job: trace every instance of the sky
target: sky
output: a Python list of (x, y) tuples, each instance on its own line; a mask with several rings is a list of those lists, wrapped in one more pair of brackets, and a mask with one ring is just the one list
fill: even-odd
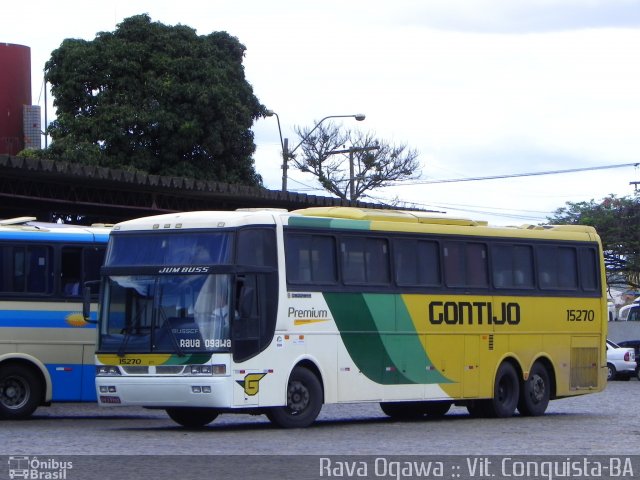
[[(363, 123), (350, 118), (338, 119), (344, 126), (371, 132), (386, 143), (405, 144), (419, 152), (420, 179), (371, 191), (365, 201), (377, 203), (401, 202), (405, 205), (503, 225), (539, 224), (567, 202), (598, 201), (611, 194), (621, 197), (634, 194), (634, 181), (640, 181), (640, 94), (640, 0), (325, 0), (318, 2), (279, 0), (183, 0), (179, 2), (160, 0), (62, 0), (58, 2), (35, 0), (6, 4), (0, 17), (0, 41), (31, 47), (33, 103), (44, 106), (42, 74), (45, 62), (66, 37), (92, 40), (99, 31), (113, 31), (124, 18), (143, 13), (166, 25), (186, 24), (202, 35), (225, 30), (246, 46), (245, 75), (260, 102), (279, 115), (283, 136), (298, 144), (293, 127), (312, 127), (325, 116), (366, 114)], [(255, 167), (268, 189), (282, 189), (281, 148), (276, 117), (269, 117), (255, 121)], [(309, 175), (289, 169), (288, 190), (329, 197)], [(578, 171), (545, 175), (511, 176), (564, 170)], [(56, 113), (49, 94), (49, 122)]]

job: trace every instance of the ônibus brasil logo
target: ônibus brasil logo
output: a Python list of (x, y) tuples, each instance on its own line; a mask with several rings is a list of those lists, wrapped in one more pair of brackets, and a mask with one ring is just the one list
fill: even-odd
[(9, 470), (9, 478), (13, 479), (65, 480), (69, 478), (66, 473), (74, 467), (71, 461), (62, 461), (51, 458), (43, 458), (24, 456), (9, 456), (8, 464)]

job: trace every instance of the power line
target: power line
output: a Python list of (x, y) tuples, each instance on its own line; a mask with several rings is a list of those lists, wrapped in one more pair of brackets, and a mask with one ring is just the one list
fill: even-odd
[(481, 177), (471, 177), (455, 179), (425, 180), (401, 182), (397, 182), (387, 186), (410, 185), (437, 184), (442, 183), (451, 183), (475, 181), (486, 180), (491, 180), (511, 178), (548, 175), (570, 173), (599, 170), (619, 168), (631, 166), (637, 167), (640, 163), (628, 163), (594, 167), (590, 167), (570, 169), (549, 171), (522, 173), (500, 175)]
[[(547, 217), (528, 215), (526, 213), (539, 213), (546, 214), (547, 212), (511, 209), (504, 209), (493, 207), (480, 206), (480, 205), (470, 208), (456, 208), (466, 205), (454, 204), (428, 204), (411, 201), (403, 201), (400, 203), (416, 208), (442, 209), (446, 212), (451, 210), (476, 214), (488, 215), (496, 217), (525, 220), (538, 221), (545, 221)], [(366, 197), (392, 207), (401, 208), (400, 206), (387, 203), (390, 200), (383, 198), (370, 195), (366, 195)], [(494, 210), (501, 210), (504, 212), (499, 212)], [(525, 212), (523, 214), (516, 212)]]

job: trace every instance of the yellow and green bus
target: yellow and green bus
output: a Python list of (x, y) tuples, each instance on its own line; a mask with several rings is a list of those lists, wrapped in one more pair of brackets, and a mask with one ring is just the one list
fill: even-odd
[[(0, 419), (20, 419), (28, 417), (41, 405), (48, 405), (54, 402), (96, 402), (94, 359), (96, 338), (95, 317), (90, 324), (83, 317), (83, 285), (87, 282), (98, 282), (110, 228), (102, 226), (80, 226), (36, 221), (35, 217), (19, 217), (0, 220)], [(94, 288), (94, 295), (87, 296), (87, 302), (91, 302), (94, 315), (97, 310), (98, 289)]]
[(370, 210), (347, 207), (321, 207), (295, 211), (264, 210), (177, 213), (133, 220), (114, 226), (102, 272), (96, 387), (100, 405), (135, 405), (165, 409), (174, 422), (191, 427), (207, 425), (222, 413), (263, 413), (279, 427), (305, 427), (314, 422), (324, 403), (378, 402), (387, 415), (400, 418), (445, 415), (452, 405), (466, 406), (472, 416), (493, 417), (543, 414), (550, 400), (603, 390), (606, 380), (605, 346), (607, 318), (603, 257), (600, 239), (593, 228), (578, 226), (491, 227), (485, 223), (413, 211)]

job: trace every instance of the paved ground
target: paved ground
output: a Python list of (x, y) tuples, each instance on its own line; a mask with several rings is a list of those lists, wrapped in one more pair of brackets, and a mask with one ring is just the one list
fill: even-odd
[(377, 404), (325, 405), (317, 423), (308, 429), (296, 430), (281, 430), (272, 426), (264, 416), (222, 415), (206, 428), (200, 431), (186, 430), (173, 423), (164, 412), (139, 408), (100, 408), (93, 404), (61, 404), (37, 410), (33, 419), (25, 421), (0, 421), (0, 454), (12, 455), (27, 454), (179, 454), (312, 454), (417, 455), (440, 454), (485, 455), (516, 454), (640, 454), (640, 382), (634, 380), (611, 382), (605, 392), (551, 402), (546, 415), (534, 418), (515, 417), (507, 419), (476, 419), (469, 417), (465, 408), (454, 407), (444, 419), (413, 421), (393, 421), (384, 415)]

